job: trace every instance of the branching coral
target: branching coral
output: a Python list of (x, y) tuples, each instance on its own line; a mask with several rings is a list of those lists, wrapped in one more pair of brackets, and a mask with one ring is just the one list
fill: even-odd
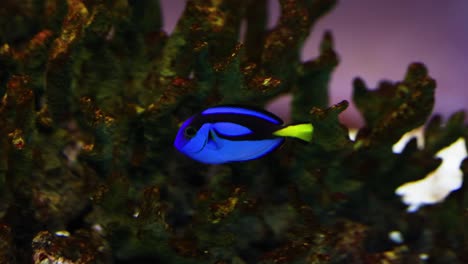
[[(340, 124), (338, 117), (349, 106), (346, 100), (328, 108), (328, 82), (339, 61), (330, 31), (324, 34), (319, 57), (302, 63), (299, 57), (301, 48), (315, 22), (336, 4), (333, 0), (280, 0), (281, 14), (278, 24), (269, 31), (266, 27), (266, 1), (235, 0), (213, 1), (189, 0), (173, 34), (163, 33), (158, 0), (127, 1), (71, 0), (14, 1), (5, 0), (0, 8), (0, 199), (0, 258), (11, 263), (147, 263), (416, 263), (427, 257), (437, 263), (467, 262), (466, 184), (440, 204), (425, 207), (410, 215), (394, 192), (402, 183), (422, 178), (440, 165), (435, 153), (468, 134), (463, 113), (456, 113), (444, 125), (439, 117), (432, 118), (425, 130), (425, 147), (418, 149), (413, 139), (400, 154), (392, 153), (392, 145), (405, 133), (425, 123), (433, 108), (435, 83), (422, 63), (412, 63), (402, 82), (382, 82), (377, 89), (368, 89), (362, 80), (355, 79), (353, 99), (367, 122), (355, 141), (349, 140), (347, 128)], [(172, 144), (179, 122), (206, 107), (222, 103), (238, 103), (262, 106), (278, 94), (293, 94), (292, 116), (293, 122), (311, 122), (314, 126), (314, 138), (311, 144), (289, 141), (273, 154), (256, 161), (215, 166), (199, 164), (177, 153)], [(239, 42), (243, 21), (246, 25), (244, 43)], [(467, 175), (468, 167), (466, 158), (460, 169)], [(400, 240), (388, 239), (390, 233), (399, 234)]]

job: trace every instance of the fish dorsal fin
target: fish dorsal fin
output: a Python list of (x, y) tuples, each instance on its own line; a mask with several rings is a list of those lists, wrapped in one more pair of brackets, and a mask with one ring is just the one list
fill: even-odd
[(251, 107), (231, 105), (220, 105), (222, 106), (217, 106), (209, 108), (203, 111), (202, 110), (202, 115), (215, 114), (230, 114), (247, 115), (263, 119), (274, 124), (278, 124), (279, 125), (283, 123), (281, 119), (275, 115), (271, 113), (261, 109), (256, 109)]

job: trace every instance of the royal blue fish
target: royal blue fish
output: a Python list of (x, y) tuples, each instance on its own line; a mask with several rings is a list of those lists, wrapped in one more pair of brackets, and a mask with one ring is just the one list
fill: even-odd
[(267, 111), (243, 106), (229, 105), (222, 105), (206, 109), (186, 120), (181, 126), (175, 138), (174, 145), (179, 151), (193, 159), (203, 163), (212, 164), (218, 164), (251, 160), (259, 158), (271, 152), (280, 146), (284, 141), (286, 136), (300, 139), (307, 142), (311, 142), (313, 131), (313, 126), (309, 123), (284, 126), (282, 120), (275, 115)]

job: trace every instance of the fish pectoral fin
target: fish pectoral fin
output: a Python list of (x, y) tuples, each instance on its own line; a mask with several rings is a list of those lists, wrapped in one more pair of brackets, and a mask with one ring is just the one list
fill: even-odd
[(297, 138), (304, 141), (309, 142), (312, 140), (313, 131), (314, 129), (312, 124), (308, 123), (303, 123), (305, 124), (301, 124), (291, 125), (287, 126), (274, 132), (273, 135), (277, 136), (286, 137), (290, 137)]
[(216, 133), (212, 128), (209, 133), (208, 140), (208, 144), (213, 145), (216, 149), (220, 149), (222, 146), (221, 140), (220, 139)]

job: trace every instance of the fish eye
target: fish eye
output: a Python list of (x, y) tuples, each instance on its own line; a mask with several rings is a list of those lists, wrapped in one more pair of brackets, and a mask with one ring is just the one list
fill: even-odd
[(191, 138), (195, 136), (197, 132), (197, 130), (193, 127), (190, 126), (188, 127), (184, 130), (184, 135), (189, 138)]

